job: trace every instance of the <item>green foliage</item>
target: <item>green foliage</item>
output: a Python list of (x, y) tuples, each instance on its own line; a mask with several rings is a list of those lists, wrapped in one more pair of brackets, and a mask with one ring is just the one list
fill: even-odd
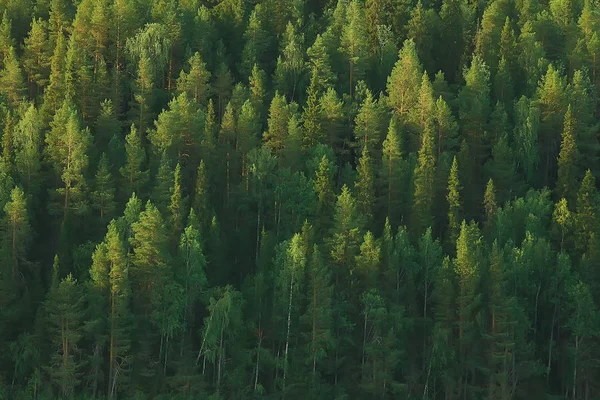
[(129, 133), (126, 137), (125, 149), (126, 155), (125, 165), (119, 169), (124, 185), (124, 193), (129, 196), (135, 193), (141, 193), (149, 177), (149, 171), (144, 169), (146, 161), (146, 153), (141, 144), (140, 135), (133, 124)]
[(0, 399), (130, 398), (300, 398), (333, 399), (353, 398), (494, 399), (567, 397), (573, 400), (591, 399), (599, 390), (600, 223), (598, 113), (600, 10), (596, 1), (348, 0), (178, 0), (0, 0)]

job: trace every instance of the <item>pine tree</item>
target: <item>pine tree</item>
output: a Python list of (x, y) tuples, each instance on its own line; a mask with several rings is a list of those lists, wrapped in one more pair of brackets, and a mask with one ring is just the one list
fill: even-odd
[(28, 78), (28, 82), (34, 83), (36, 88), (33, 94), (38, 94), (40, 89), (45, 87), (48, 83), (50, 59), (50, 50), (48, 46), (47, 29), (47, 25), (45, 21), (40, 18), (33, 18), (31, 24), (31, 29), (24, 43), (23, 66)]
[(597, 233), (599, 226), (597, 209), (599, 201), (598, 192), (595, 183), (595, 179), (590, 170), (587, 170), (577, 194), (576, 209), (576, 214), (577, 244), (580, 249), (586, 249), (593, 238)]
[(448, 220), (449, 244), (455, 244), (459, 234), (460, 228), (459, 224), (462, 219), (461, 216), (461, 205), (460, 192), (462, 188), (460, 184), (458, 170), (458, 165), (456, 157), (454, 157), (448, 180), (448, 191), (447, 198), (449, 210), (448, 211)]
[(9, 47), (8, 51), (4, 59), (4, 67), (2, 71), (0, 71), (0, 92), (8, 99), (9, 103), (14, 107), (20, 102), (25, 94), (26, 89), (25, 86), (20, 65), (13, 47)]
[(421, 278), (423, 290), (422, 294), (423, 300), (423, 318), (428, 319), (428, 306), (431, 293), (431, 287), (442, 263), (442, 248), (438, 240), (434, 240), (432, 236), (431, 228), (428, 228), (419, 240), (418, 251), (419, 262), (422, 272)]
[(306, 64), (305, 66), (304, 34), (298, 32), (294, 24), (288, 22), (281, 44), (281, 51), (282, 57), (278, 61), (275, 73), (275, 82), (276, 88), (288, 96), (285, 96), (293, 102), (296, 98), (296, 93), (305, 72)]
[[(201, 300), (207, 289), (206, 265), (207, 261), (204, 255), (201, 233), (193, 226), (189, 223), (182, 233), (179, 244), (179, 260), (181, 264), (181, 278), (185, 293), (184, 318), (184, 324), (190, 334), (192, 331), (194, 305)], [(194, 212), (192, 208), (190, 215)]]
[(307, 53), (309, 60), (310, 70), (313, 71), (313, 75), (317, 90), (325, 90), (330, 85), (335, 84), (337, 78), (332, 70), (330, 56), (327, 48), (325, 44), (325, 40), (322, 35), (318, 34), (312, 46), (307, 49)]
[(413, 40), (405, 41), (402, 49), (399, 54), (399, 58), (387, 82), (388, 102), (390, 107), (399, 115), (403, 117), (409, 113), (418, 103), (420, 85), (423, 72), (423, 68), (419, 60), (415, 44)]
[(435, 156), (433, 130), (432, 123), (427, 125), (423, 134), (421, 147), (418, 154), (417, 166), (414, 172), (415, 176), (414, 180), (415, 184), (414, 195), (413, 216), (414, 232), (417, 234), (424, 232), (427, 227), (432, 226), (433, 220), (432, 209), (434, 198), (434, 182), (436, 161)]
[(486, 220), (489, 223), (497, 212), (498, 206), (496, 199), (496, 191), (494, 183), (491, 177), (486, 186), (484, 197), (484, 205)]
[(57, 175), (62, 182), (62, 186), (55, 191), (62, 199), (57, 207), (64, 223), (72, 212), (77, 215), (83, 214), (86, 210), (86, 182), (85, 175), (88, 164), (88, 158), (87, 153), (91, 138), (89, 130), (81, 128), (79, 119), (76, 112), (67, 100), (56, 113), (51, 124), (51, 129), (45, 139), (47, 156)]
[(287, 136), (288, 124), (291, 117), (290, 108), (286, 101), (284, 96), (276, 92), (269, 109), (268, 128), (263, 136), (263, 140), (266, 146), (271, 149), (271, 151), (277, 154), (282, 150), (284, 139)]
[(413, 122), (424, 129), (426, 124), (428, 123), (435, 111), (436, 105), (433, 95), (433, 87), (426, 72), (424, 72), (421, 81), (418, 97), (417, 105), (413, 111), (414, 115), (412, 118)]
[(125, 165), (119, 169), (124, 185), (124, 193), (127, 197), (134, 193), (138, 193), (140, 195), (148, 181), (149, 175), (149, 171), (143, 169), (146, 162), (146, 153), (141, 143), (140, 137), (134, 125), (132, 125), (130, 132), (126, 137), (125, 152), (126, 150), (126, 158)]
[[(359, 275), (353, 279), (356, 279), (354, 285), (363, 290), (367, 290), (370, 288), (376, 287), (379, 279), (379, 275), (381, 259), (381, 248), (378, 242), (370, 231), (367, 231), (359, 248), (359, 253), (356, 257), (356, 262), (355, 271)], [(353, 275), (354, 271), (351, 270), (351, 274)]]
[(44, 90), (44, 101), (42, 111), (45, 120), (50, 120), (56, 111), (61, 105), (66, 95), (66, 83), (65, 79), (66, 67), (66, 54), (67, 50), (66, 41), (62, 33), (57, 36), (57, 38), (53, 54), (50, 61), (50, 74), (48, 87)]
[(339, 51), (346, 57), (346, 63), (348, 70), (348, 75), (349, 83), (348, 88), (350, 97), (353, 97), (354, 87), (355, 83), (362, 79), (368, 66), (367, 39), (364, 12), (362, 4), (357, 0), (352, 0), (348, 5), (346, 12), (346, 22), (343, 26)]
[(297, 309), (298, 299), (298, 289), (302, 287), (304, 277), (307, 258), (306, 249), (303, 243), (304, 238), (299, 234), (295, 234), (289, 242), (283, 247), (282, 262), (282, 267), (276, 282), (276, 289), (282, 301), (285, 305), (282, 309), (282, 320), (286, 321), (282, 343), (284, 344), (283, 357), (283, 367), (282, 390), (285, 394), (289, 365), (289, 358), (291, 338), (291, 326), (292, 318), (296, 319), (291, 313)]
[(110, 22), (114, 16), (113, 15), (113, 9), (111, 6), (112, 1), (108, 0), (103, 0), (96, 2), (90, 17), (90, 28), (92, 40), (92, 50), (94, 62), (94, 65), (97, 65), (101, 59), (106, 58), (107, 54), (107, 49), (109, 44), (110, 34)]
[(430, 71), (434, 69), (433, 49), (438, 28), (438, 17), (433, 9), (424, 7), (422, 1), (419, 1), (411, 13), (411, 17), (407, 27), (407, 38), (414, 41), (417, 49), (419, 57), (423, 62), (425, 69)]
[(296, 171), (300, 168), (303, 151), (302, 146), (303, 138), (303, 134), (298, 115), (294, 113), (288, 121), (288, 126), (287, 135), (284, 141), (283, 149), (281, 153), (281, 164), (286, 167), (290, 167), (291, 171)]
[(482, 134), (487, 128), (487, 122), (491, 111), (490, 90), (489, 84), (490, 78), (489, 68), (480, 57), (474, 56), (470, 68), (465, 70), (464, 78), (466, 82), (459, 95), (459, 100), (460, 108), (459, 113), (462, 124), (462, 130), (471, 151), (471, 155), (476, 162), (472, 167), (477, 168), (477, 162), (481, 162), (485, 158), (487, 146)]
[(185, 203), (188, 197), (183, 198), (181, 176), (181, 167), (179, 163), (176, 166), (174, 173), (173, 186), (171, 190), (171, 194), (169, 207), (170, 221), (170, 226), (174, 237), (179, 237), (179, 236), (185, 226), (183, 226), (186, 215)]
[(404, 214), (406, 197), (404, 193), (406, 189), (405, 175), (406, 173), (406, 163), (403, 157), (403, 147), (401, 129), (399, 126), (398, 118), (392, 116), (386, 138), (383, 143), (383, 150), (381, 168), (379, 175), (381, 193), (381, 197), (387, 217), (393, 226), (398, 226)]
[(67, 1), (65, 0), (50, 0), (49, 15), (49, 33), (51, 46), (61, 39), (59, 37), (69, 31), (70, 31), (71, 25), (70, 21), (73, 19), (72, 10)]
[(573, 215), (569, 209), (567, 200), (563, 197), (555, 206), (553, 213), (553, 221), (558, 227), (560, 231), (560, 248), (563, 252), (565, 245), (565, 240), (568, 233), (572, 230), (573, 224)]
[(364, 225), (364, 219), (358, 212), (356, 201), (352, 196), (348, 188), (345, 185), (337, 199), (334, 214), (333, 225), (331, 230), (331, 234), (327, 242), (329, 248), (329, 252), (334, 268), (333, 272), (337, 283), (341, 278), (346, 276), (347, 272), (353, 265), (358, 249), (361, 232)]
[[(171, 278), (169, 262), (170, 256), (168, 252), (168, 238), (167, 229), (160, 212), (152, 203), (148, 202), (145, 209), (140, 215), (138, 221), (133, 223), (131, 227), (133, 234), (130, 239), (132, 251), (130, 258), (131, 265), (130, 269), (133, 293), (133, 302), (134, 310), (138, 316), (148, 317), (155, 308), (156, 295), (163, 290)], [(142, 322), (147, 326), (149, 320)]]
[(333, 331), (332, 299), (333, 295), (333, 287), (331, 283), (331, 274), (328, 266), (323, 259), (318, 246), (314, 245), (308, 264), (308, 280), (306, 296), (308, 303), (307, 309), (301, 320), (307, 331), (304, 335), (306, 343), (306, 364), (311, 366), (311, 386), (315, 390), (320, 375), (325, 369), (325, 364), (329, 352), (333, 347), (334, 342)]
[(307, 92), (307, 102), (302, 115), (302, 121), (304, 132), (303, 146), (306, 148), (311, 148), (323, 141), (323, 133), (321, 123), (321, 111), (319, 102), (318, 77), (318, 73), (316, 68), (313, 68), (310, 85)]
[(572, 113), (570, 104), (564, 117), (564, 126), (561, 147), (558, 159), (558, 172), (557, 189), (558, 195), (562, 198), (573, 200), (575, 196), (575, 184), (577, 183), (579, 154), (575, 130), (576, 126), (575, 118)]
[(265, 71), (261, 69), (260, 70), (256, 64), (253, 67), (249, 80), (250, 96), (250, 100), (255, 110), (259, 113), (260, 117), (261, 123), (264, 121), (265, 115), (265, 101), (267, 94), (267, 77)]
[(7, 234), (5, 245), (7, 249), (11, 267), (13, 282), (18, 283), (21, 279), (21, 265), (25, 264), (27, 258), (26, 254), (28, 245), (30, 241), (31, 228), (29, 222), (26, 199), (23, 190), (16, 186), (11, 192), (9, 201), (5, 204), (4, 211), (5, 214), (3, 224)]
[(556, 173), (556, 168), (555, 160), (558, 154), (559, 142), (559, 135), (561, 124), (567, 108), (567, 95), (566, 80), (564, 76), (550, 64), (545, 76), (540, 81), (536, 95), (538, 105), (540, 110), (539, 125), (540, 157), (544, 183), (548, 185), (551, 174)]
[(151, 198), (156, 206), (163, 215), (167, 215), (168, 207), (170, 203), (174, 181), (174, 173), (169, 159), (166, 153), (162, 153), (158, 170), (155, 179), (155, 183)]
[(133, 97), (134, 103), (131, 108), (131, 122), (139, 127), (141, 134), (145, 134), (146, 130), (151, 126), (151, 122), (154, 117), (153, 113), (154, 101), (153, 90), (154, 92), (154, 85), (151, 64), (151, 60), (145, 56), (139, 59), (137, 78), (135, 82), (135, 89)]
[(202, 226), (205, 226), (209, 219), (210, 205), (210, 192), (209, 179), (207, 175), (206, 166), (203, 159), (201, 160), (197, 170), (196, 179), (194, 188), (193, 205), (193, 209), (196, 213), (198, 219), (202, 222)]
[(126, 377), (128, 360), (127, 356), (130, 350), (131, 344), (130, 336), (131, 328), (129, 305), (130, 292), (128, 267), (125, 249), (121, 240), (112, 224), (110, 223), (106, 239), (107, 255), (111, 263), (109, 276), (110, 280), (110, 325), (109, 348), (109, 376), (107, 393), (111, 396), (115, 396), (120, 387), (119, 382), (126, 381)]
[(70, 274), (64, 279), (56, 284), (51, 290), (45, 304), (45, 318), (49, 331), (52, 353), (47, 370), (52, 386), (56, 388), (59, 395), (65, 397), (72, 396), (81, 379), (81, 363), (79, 359), (80, 351), (77, 346), (82, 337), (83, 303), (84, 299), (77, 281)]
[(259, 3), (255, 5), (249, 17), (248, 25), (244, 33), (245, 44), (242, 53), (242, 62), (240, 68), (241, 75), (248, 76), (253, 68), (258, 69), (265, 68), (266, 61), (266, 55), (272, 46), (271, 39), (265, 25), (267, 25), (264, 19), (267, 18), (267, 13), (264, 9), (264, 5)]
[(342, 140), (340, 133), (341, 133), (342, 123), (344, 116), (343, 105), (336, 92), (333, 88), (329, 88), (321, 97), (320, 102), (323, 117), (322, 122), (322, 126), (325, 137), (329, 146), (335, 149), (339, 148), (340, 143)]
[(595, 133), (598, 127), (594, 112), (598, 99), (597, 90), (591, 81), (588, 73), (584, 70), (579, 70), (574, 73), (572, 80), (572, 88), (570, 96), (570, 100), (572, 107), (572, 112), (576, 123), (576, 127), (578, 148), (581, 154), (580, 164), (588, 166), (595, 175), (600, 169), (596, 156), (600, 150), (600, 144), (597, 139)]
[(335, 197), (333, 179), (333, 173), (331, 163), (327, 156), (323, 154), (318, 169), (313, 180), (314, 190), (318, 199), (317, 208), (318, 219), (317, 220), (317, 228), (325, 227), (333, 214), (333, 208), (335, 201)]
[[(12, 34), (12, 21), (8, 15), (7, 10), (5, 10), (3, 14), (1, 23), (0, 24), (0, 52), (3, 60), (5, 60), (10, 51), (11, 46), (14, 48), (16, 44)], [(4, 67), (6, 64), (0, 64)]]
[(357, 166), (357, 179), (355, 185), (357, 204), (360, 211), (368, 220), (372, 219), (374, 213), (375, 197), (375, 193), (374, 170), (369, 152), (366, 145), (363, 148), (362, 153)]
[(203, 117), (191, 99), (188, 98), (186, 93), (183, 93), (178, 96), (169, 102), (168, 109), (163, 110), (154, 123), (155, 129), (148, 130), (148, 138), (158, 153), (165, 152), (173, 159), (186, 160), (195, 160), (195, 155), (197, 154), (201, 144), (201, 136)]
[[(117, 222), (113, 221), (108, 225), (108, 231), (102, 243), (98, 245), (92, 257), (93, 261), (90, 271), (94, 291), (100, 303), (100, 309), (107, 315), (97, 316), (101, 319), (106, 318), (106, 322), (101, 324), (106, 330), (101, 343), (105, 343), (108, 347), (108, 385), (106, 393), (111, 397), (116, 395), (120, 387), (120, 382), (126, 382), (129, 360), (128, 356), (131, 346), (131, 341), (129, 336), (131, 332), (131, 318), (129, 308), (130, 291), (126, 251)], [(92, 321), (95, 330), (99, 329), (96, 322)]]
[[(464, 220), (457, 241), (456, 258), (454, 262), (454, 269), (456, 274), (458, 293), (457, 291), (458, 341), (458, 351), (460, 363), (460, 371), (462, 375), (468, 374), (473, 361), (477, 358), (476, 338), (475, 316), (478, 311), (480, 301), (477, 289), (481, 274), (480, 255), (482, 244), (476, 223), (467, 224)], [(468, 390), (468, 386), (460, 390)]]
[(365, 98), (361, 105), (355, 120), (354, 136), (355, 140), (354, 144), (358, 150), (366, 147), (369, 152), (375, 152), (381, 141), (381, 119), (380, 112), (377, 101), (373, 99), (371, 92), (367, 89)]
[(247, 155), (250, 150), (256, 147), (260, 136), (260, 126), (259, 117), (250, 100), (246, 100), (242, 106), (238, 119), (236, 144), (238, 156), (241, 160), (241, 175), (244, 179), (248, 177)]
[(441, 66), (444, 73), (449, 80), (454, 81), (459, 78), (460, 70), (466, 46), (469, 41), (469, 29), (467, 19), (468, 8), (465, 6), (465, 2), (461, 0), (443, 0), (440, 12), (441, 25), (440, 34), (441, 39), (438, 44), (439, 48), (436, 49), (438, 66)]
[(103, 100), (100, 105), (100, 112), (96, 121), (95, 137), (95, 143), (99, 151), (107, 151), (109, 158), (112, 163), (120, 163), (125, 160), (119, 159), (119, 154), (113, 154), (109, 153), (111, 140), (115, 144), (115, 141), (121, 140), (120, 122), (117, 118), (116, 111), (111, 100)]
[(436, 102), (435, 109), (435, 124), (437, 136), (437, 154), (439, 158), (443, 151), (448, 151), (452, 153), (457, 153), (460, 146), (459, 139), (459, 128), (450, 108), (441, 95)]
[(42, 130), (43, 128), (40, 114), (34, 105), (30, 105), (25, 112), (16, 126), (14, 131), (13, 140), (15, 163), (15, 169), (19, 176), (20, 181), (28, 193), (33, 195), (39, 193), (42, 183), (40, 180), (41, 160)]
[(186, 92), (189, 98), (193, 99), (198, 104), (204, 105), (210, 92), (209, 82), (211, 75), (206, 66), (199, 52), (196, 52), (188, 61), (190, 70), (189, 73), (182, 71), (177, 81), (177, 87), (179, 92)]
[(107, 156), (104, 152), (100, 159), (94, 181), (94, 189), (91, 194), (92, 202), (92, 208), (97, 210), (99, 213), (100, 221), (105, 222), (110, 219), (114, 214), (116, 206), (115, 199), (115, 191), (116, 189), (111, 172), (112, 169)]

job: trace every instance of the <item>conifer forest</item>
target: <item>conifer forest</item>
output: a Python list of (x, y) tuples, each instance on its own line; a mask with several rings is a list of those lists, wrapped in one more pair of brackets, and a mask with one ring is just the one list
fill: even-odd
[(0, 400), (219, 400), (223, 399), (600, 400), (600, 0), (0, 0)]

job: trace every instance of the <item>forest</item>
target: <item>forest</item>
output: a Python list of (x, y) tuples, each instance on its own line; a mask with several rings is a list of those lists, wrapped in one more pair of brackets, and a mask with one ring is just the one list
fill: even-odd
[(0, 400), (119, 399), (129, 400), (254, 399), (600, 400), (600, 58), (600, 0), (0, 0)]

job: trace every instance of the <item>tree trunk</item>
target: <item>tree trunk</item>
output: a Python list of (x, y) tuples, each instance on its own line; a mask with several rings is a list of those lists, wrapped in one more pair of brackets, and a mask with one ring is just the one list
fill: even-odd
[(288, 307), (287, 327), (285, 348), (284, 359), (283, 384), (283, 397), (285, 397), (286, 382), (287, 370), (288, 357), (289, 345), (289, 341), (291, 322), (291, 313), (293, 294), (293, 287), (294, 277), (293, 273), (290, 282), (290, 291)]

